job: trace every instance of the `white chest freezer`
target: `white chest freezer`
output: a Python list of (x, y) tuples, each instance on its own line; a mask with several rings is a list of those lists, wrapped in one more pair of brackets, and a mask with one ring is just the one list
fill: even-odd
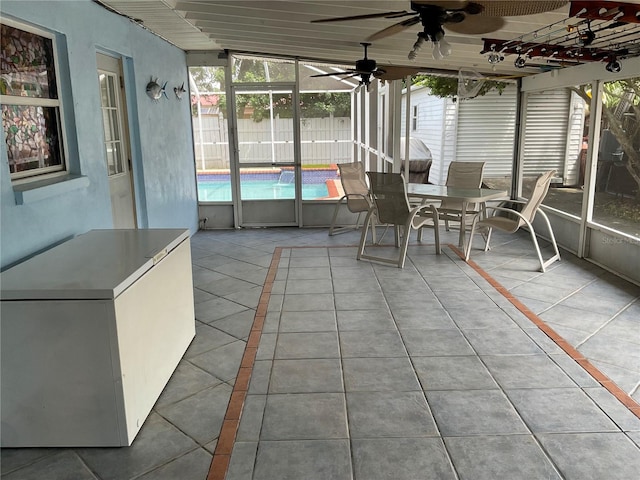
[(1, 447), (108, 446), (127, 446), (131, 444), (195, 334), (195, 322), (189, 233), (185, 230), (167, 229), (142, 230), (94, 230), (63, 243), (0, 274), (1, 395)]

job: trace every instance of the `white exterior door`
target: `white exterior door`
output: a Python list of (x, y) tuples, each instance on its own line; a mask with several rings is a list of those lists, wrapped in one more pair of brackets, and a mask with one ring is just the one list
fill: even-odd
[(104, 132), (105, 157), (107, 164), (113, 220), (113, 228), (120, 229), (137, 227), (133, 187), (133, 180), (130, 162), (131, 155), (127, 138), (127, 120), (126, 115), (122, 68), (121, 62), (118, 58), (97, 54), (99, 84)]

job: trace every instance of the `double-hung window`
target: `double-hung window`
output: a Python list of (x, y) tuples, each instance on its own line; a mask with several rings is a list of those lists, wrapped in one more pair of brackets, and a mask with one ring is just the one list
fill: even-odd
[(65, 165), (61, 108), (56, 71), (55, 52), (55, 40), (53, 36), (42, 31), (3, 20), (0, 29), (0, 99), (2, 115), (2, 124), (8, 159), (9, 170), (12, 180), (16, 180), (65, 170)]

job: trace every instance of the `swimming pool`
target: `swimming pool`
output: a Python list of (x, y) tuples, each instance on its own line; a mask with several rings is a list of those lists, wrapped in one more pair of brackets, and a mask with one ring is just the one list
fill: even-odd
[[(285, 184), (276, 182), (272, 180), (243, 180), (241, 183), (241, 196), (243, 200), (272, 199), (293, 199), (295, 191), (294, 184), (290, 183)], [(204, 202), (232, 201), (230, 182), (215, 182), (199, 181), (197, 185), (199, 201)], [(312, 200), (329, 196), (326, 183), (302, 184), (302, 196), (303, 200)]]

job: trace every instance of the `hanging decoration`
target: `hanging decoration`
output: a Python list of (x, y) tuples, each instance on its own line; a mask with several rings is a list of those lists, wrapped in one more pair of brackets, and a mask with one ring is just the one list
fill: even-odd
[(146, 92), (148, 96), (152, 99), (157, 102), (164, 95), (168, 99), (165, 89), (167, 82), (164, 83), (164, 85), (160, 86), (156, 77), (155, 81), (152, 76), (150, 81), (146, 87)]
[(186, 92), (186, 89), (184, 87), (184, 81), (181, 86), (177, 87), (174, 87), (174, 92), (177, 98), (180, 100), (185, 92)]
[(542, 59), (550, 67), (570, 66), (588, 62), (602, 62), (606, 64), (606, 69), (611, 72), (621, 71), (620, 59), (640, 56), (640, 5), (627, 3), (607, 1), (589, 1), (581, 0), (571, 2), (568, 18), (510, 40), (504, 40), (492, 38), (483, 38), (484, 45), (481, 54), (487, 54), (488, 63), (495, 64), (504, 61), (507, 55), (516, 55), (514, 63), (517, 68), (528, 66), (537, 59)]

